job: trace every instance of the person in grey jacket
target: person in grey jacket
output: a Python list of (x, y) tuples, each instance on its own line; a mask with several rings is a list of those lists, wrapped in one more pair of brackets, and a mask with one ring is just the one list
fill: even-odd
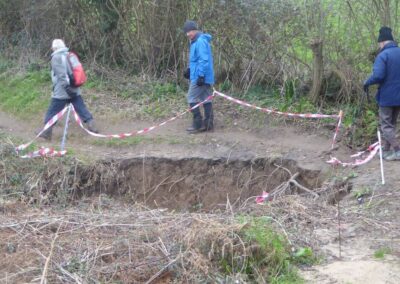
[[(81, 96), (81, 91), (79, 87), (74, 87), (70, 85), (69, 75), (72, 71), (70, 66), (67, 61), (67, 57), (69, 50), (65, 45), (64, 41), (60, 39), (55, 39), (52, 43), (52, 48), (53, 52), (51, 56), (51, 75), (53, 86), (53, 90), (50, 104), (46, 113), (44, 121), (45, 124), (55, 115), (63, 109), (67, 104), (71, 103), (81, 119), (86, 125), (89, 130), (93, 132), (98, 133), (92, 114), (88, 110)], [(52, 129), (51, 127), (39, 136), (50, 141), (52, 138)]]

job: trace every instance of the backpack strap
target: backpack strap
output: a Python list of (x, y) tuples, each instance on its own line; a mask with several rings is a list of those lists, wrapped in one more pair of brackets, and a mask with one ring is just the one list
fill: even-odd
[(64, 55), (65, 54), (61, 55), (62, 59), (62, 63), (64, 67), (65, 65), (66, 72), (68, 79), (69, 82), (69, 76), (73, 75), (72, 74), (72, 69), (68, 59), (69, 51), (68, 53)]

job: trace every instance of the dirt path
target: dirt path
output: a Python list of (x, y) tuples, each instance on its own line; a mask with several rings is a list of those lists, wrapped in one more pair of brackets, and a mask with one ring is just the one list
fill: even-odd
[[(189, 122), (189, 115), (139, 138), (130, 144), (106, 144), (88, 135), (71, 122), (67, 149), (72, 150), (75, 155), (82, 155), (93, 159), (122, 158), (147, 156), (176, 158), (189, 157), (197, 157), (239, 159), (252, 159), (258, 157), (282, 157), (295, 160), (304, 168), (321, 170), (328, 176), (336, 173), (330, 166), (324, 162), (330, 157), (327, 152), (330, 148), (331, 139), (330, 132), (325, 129), (307, 130), (298, 127), (266, 124), (256, 129), (247, 126), (239, 121), (230, 126), (225, 126), (217, 108), (217, 126), (215, 132), (189, 135), (184, 130)], [(399, 163), (385, 163), (387, 185), (380, 186), (379, 162), (375, 160), (367, 165), (357, 169), (348, 169), (343, 172), (357, 177), (353, 179), (353, 191), (367, 189), (372, 192), (372, 196), (364, 201), (370, 205), (380, 201), (380, 205), (366, 212), (361, 210), (355, 198), (348, 198), (343, 201), (344, 226), (342, 240), (342, 259), (338, 259), (339, 249), (336, 225), (327, 224), (326, 228), (315, 228), (314, 237), (326, 243), (321, 249), (327, 257), (321, 264), (305, 270), (304, 275), (308, 283), (400, 283), (400, 271), (399, 250), (400, 230), (399, 217), (400, 186)], [(34, 132), (41, 124), (39, 118), (28, 123), (20, 121), (3, 112), (0, 112), (0, 130), (27, 142), (34, 137)], [(111, 123), (104, 116), (99, 118), (99, 127), (107, 133), (117, 133), (141, 129), (152, 125), (152, 123), (139, 121)], [(62, 132), (62, 123), (55, 127), (53, 143), (37, 142), (41, 145), (58, 146)], [(373, 256), (376, 249), (391, 246), (391, 255), (379, 261)], [(346, 159), (350, 152), (342, 147), (334, 155)]]

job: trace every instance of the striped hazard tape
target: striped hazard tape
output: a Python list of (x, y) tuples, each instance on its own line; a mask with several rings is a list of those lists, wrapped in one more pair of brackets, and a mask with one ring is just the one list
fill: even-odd
[(55, 115), (47, 122), (43, 128), (37, 135), (34, 139), (29, 142), (25, 144), (20, 145), (14, 149), (19, 157), (25, 159), (40, 157), (60, 157), (65, 155), (67, 151), (57, 151), (52, 148), (41, 147), (39, 150), (23, 155), (20, 155), (20, 152), (24, 150), (30, 146), (34, 141), (48, 129), (53, 126), (56, 122), (62, 118), (67, 111), (68, 110), (68, 106), (65, 107), (65, 108)]
[(343, 117), (343, 112), (341, 109), (338, 115), (334, 114), (336, 115), (317, 114), (308, 113), (304, 114), (296, 113), (283, 112), (272, 109), (265, 108), (257, 106), (241, 100), (232, 97), (222, 93), (214, 90), (214, 94), (240, 105), (262, 111), (266, 113), (285, 116), (287, 117), (300, 118), (326, 119), (325, 118), (337, 119), (337, 126), (336, 126), (331, 147), (333, 149), (336, 143), (337, 137), (342, 123)]
[(24, 150), (30, 146), (34, 141), (48, 129), (54, 125), (58, 120), (62, 118), (67, 111), (68, 110), (68, 106), (65, 107), (65, 108), (55, 115), (47, 122), (43, 128), (37, 135), (34, 139), (29, 142), (25, 144), (23, 144), (15, 148), (16, 152), (19, 153), (19, 152)]
[(86, 128), (83, 124), (82, 121), (79, 116), (75, 110), (73, 106), (72, 107), (73, 112), (75, 120), (82, 129), (83, 129), (89, 134), (95, 137), (104, 138), (114, 138), (121, 139), (137, 135), (145, 134), (167, 124), (168, 123), (173, 121), (191, 111), (199, 107), (207, 102), (212, 100), (214, 96), (214, 94), (208, 97), (203, 101), (194, 106), (163, 122), (153, 126), (140, 130), (126, 133), (116, 134), (103, 134), (95, 133)]
[[(343, 112), (341, 110), (338, 115), (314, 114), (309, 113), (305, 114), (283, 112), (271, 109), (259, 107), (254, 105), (229, 96), (218, 91), (214, 90), (213, 94), (203, 101), (192, 107), (161, 123), (141, 130), (131, 132), (116, 134), (107, 134), (95, 133), (86, 128), (73, 106), (71, 105), (75, 120), (80, 127), (92, 136), (100, 138), (112, 138), (121, 139), (137, 135), (145, 134), (150, 132), (173, 121), (191, 111), (199, 107), (205, 103), (212, 100), (217, 95), (232, 102), (268, 113), (297, 118), (310, 118), (319, 119), (330, 118), (337, 119), (338, 121), (333, 140), (332, 147), (333, 148), (336, 142), (336, 140), (341, 124), (343, 116)], [(44, 127), (33, 140), (28, 143), (16, 147), (16, 152), (18, 154), (29, 146), (45, 131), (54, 125), (68, 110), (68, 106), (61, 111), (49, 120)], [(57, 151), (51, 148), (46, 148), (42, 147), (41, 149), (20, 157), (26, 158), (41, 157), (39, 156), (50, 157), (64, 156), (67, 151)]]
[(38, 150), (22, 156), (19, 157), (25, 159), (40, 157), (60, 157), (64, 156), (67, 152), (68, 151), (57, 151), (52, 148), (48, 148), (42, 147)]
[[(340, 165), (344, 167), (354, 167), (363, 165), (367, 163), (373, 159), (380, 149), (380, 145), (379, 142), (373, 143), (375, 144), (370, 145), (366, 151), (363, 151), (351, 156), (351, 158), (356, 158), (366, 156), (362, 159), (357, 159), (353, 162), (343, 162), (334, 157), (330, 157), (332, 158), (326, 162), (335, 166)], [(368, 153), (367, 157), (365, 154)]]
[(232, 97), (222, 93), (215, 90), (214, 89), (214, 93), (219, 96), (240, 105), (248, 107), (262, 111), (271, 114), (281, 115), (283, 116), (299, 118), (315, 118), (317, 119), (330, 118), (338, 119), (342, 116), (339, 114), (335, 115), (317, 114), (313, 114), (309, 113), (305, 114), (293, 113), (277, 111), (277, 110), (260, 107)]
[[(121, 139), (137, 135), (145, 134), (157, 128), (165, 125), (168, 123), (173, 121), (191, 111), (199, 107), (205, 103), (212, 100), (215, 95), (215, 93), (207, 98), (203, 101), (194, 106), (163, 122), (153, 126), (140, 130), (132, 132), (127, 133), (115, 134), (101, 134), (92, 132), (85, 127), (82, 122), (79, 116), (73, 106), (71, 105), (75, 120), (81, 128), (85, 130), (89, 134), (96, 137), (103, 138), (114, 138)], [(61, 119), (68, 110), (68, 105), (64, 109), (51, 118), (33, 140), (28, 143), (19, 146), (15, 148), (18, 155), (24, 150), (30, 146), (41, 134), (54, 125), (57, 121)], [(60, 157), (65, 155), (67, 151), (57, 151), (52, 148), (41, 147), (39, 150), (20, 156), (22, 158), (49, 157)]]

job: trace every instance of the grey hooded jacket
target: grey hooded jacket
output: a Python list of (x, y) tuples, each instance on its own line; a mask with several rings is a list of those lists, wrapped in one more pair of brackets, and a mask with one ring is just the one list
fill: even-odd
[(61, 48), (52, 53), (51, 57), (51, 73), (53, 88), (52, 98), (59, 99), (69, 99), (73, 97), (81, 94), (80, 88), (75, 88), (70, 86), (70, 82), (68, 74), (72, 74), (69, 64), (67, 64), (67, 56), (69, 49), (67, 48)]

